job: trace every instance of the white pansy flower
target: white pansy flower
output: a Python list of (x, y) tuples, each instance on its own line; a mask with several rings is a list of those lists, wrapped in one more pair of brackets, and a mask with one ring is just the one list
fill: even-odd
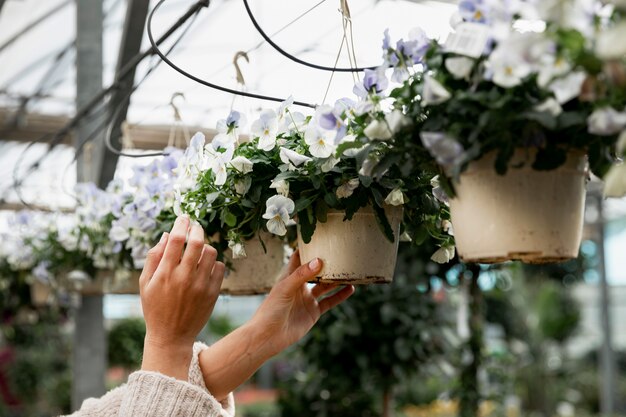
[(437, 263), (442, 264), (446, 263), (453, 259), (455, 255), (455, 246), (442, 246), (431, 256), (431, 260)]
[(244, 195), (248, 192), (250, 188), (252, 183), (252, 178), (249, 176), (247, 176), (242, 179), (236, 180), (234, 185), (235, 187), (235, 191), (240, 195)]
[(616, 146), (616, 151), (618, 155), (618, 156), (622, 156), (625, 154), (626, 150), (626, 130), (624, 131), (622, 131), (622, 132), (618, 138)]
[(385, 120), (392, 134), (395, 134), (403, 128), (411, 125), (411, 120), (404, 115), (402, 111), (396, 109), (389, 113), (385, 116)]
[(321, 158), (327, 158), (332, 155), (336, 148), (334, 141), (335, 131), (327, 131), (318, 127), (316, 123), (312, 123), (307, 128), (304, 135), (305, 141), (309, 147), (309, 151), (314, 157)]
[(607, 106), (596, 110), (588, 117), (587, 121), (589, 133), (599, 135), (611, 135), (619, 133), (626, 127), (626, 112), (619, 112), (611, 107)]
[(276, 145), (276, 138), (279, 128), (279, 123), (275, 111), (271, 110), (265, 110), (261, 113), (260, 118), (253, 122), (251, 127), (251, 131), (254, 137), (258, 137), (259, 139), (258, 148), (265, 151), (271, 151)]
[(450, 236), (454, 236), (454, 232), (452, 223), (448, 220), (443, 220), (442, 223), (442, 230), (443, 230), (449, 234)]
[(626, 20), (625, 22), (621, 22), (614, 27), (601, 32), (597, 39), (596, 50), (597, 53), (600, 58), (609, 60), (612, 59), (622, 59), (626, 54), (626, 42), (623, 41), (626, 39)]
[(534, 110), (538, 112), (545, 112), (550, 114), (555, 117), (561, 114), (563, 110), (561, 106), (557, 100), (553, 98), (549, 98), (538, 105), (534, 107)]
[(336, 191), (336, 195), (338, 199), (346, 198), (350, 197), (353, 193), (359, 186), (360, 182), (358, 178), (353, 178), (339, 186)]
[(211, 169), (215, 176), (215, 185), (221, 186), (225, 184), (227, 177), (227, 165), (231, 162), (234, 152), (234, 148), (227, 148), (224, 152), (214, 151), (210, 153), (210, 159), (209, 164)]
[(245, 245), (241, 242), (231, 240), (228, 242), (228, 246), (231, 250), (233, 255), (233, 259), (237, 259), (246, 258), (247, 255), (245, 249)]
[(333, 156), (330, 156), (321, 166), (321, 170), (325, 173), (331, 171), (340, 161), (340, 159)]
[(489, 69), (492, 73), (492, 81), (497, 85), (504, 88), (511, 88), (521, 84), (522, 80), (530, 74), (532, 69), (528, 63), (524, 62), (522, 58), (513, 51), (507, 51), (499, 49), (489, 57), (488, 65)]
[(367, 138), (371, 140), (387, 140), (392, 138), (392, 133), (386, 121), (382, 121), (377, 119), (373, 119), (364, 130), (364, 133)]
[(253, 162), (247, 158), (242, 156), (238, 156), (233, 158), (230, 162), (230, 166), (232, 167), (240, 173), (245, 174), (252, 172), (253, 168)]
[(604, 186), (604, 196), (609, 197), (620, 198), (626, 195), (626, 164), (622, 163), (612, 166), (604, 178), (605, 185)]
[(405, 204), (406, 201), (403, 192), (398, 188), (392, 190), (384, 200), (386, 204), (394, 206), (399, 206)]
[(273, 180), (270, 186), (271, 189), (275, 189), (277, 193), (283, 196), (287, 197), (289, 193), (289, 183), (285, 180)]
[(571, 71), (571, 66), (566, 59), (549, 54), (547, 54), (541, 61), (537, 79), (537, 82), (540, 87), (545, 88), (554, 78), (563, 76), (564, 75)]
[(474, 66), (475, 62), (473, 59), (466, 57), (452, 57), (445, 60), (445, 66), (448, 71), (457, 79), (468, 79)]
[(579, 71), (567, 75), (567, 76), (554, 80), (547, 88), (554, 93), (557, 101), (562, 105), (579, 96), (584, 82), (587, 76), (585, 72)]
[(284, 147), (280, 147), (280, 158), (282, 162), (286, 164), (290, 164), (297, 167), (308, 162), (312, 160), (312, 158), (306, 156), (294, 151)]
[(266, 226), (269, 232), (279, 236), (284, 236), (286, 233), (286, 227), (288, 226), (295, 225), (295, 221), (289, 218), (295, 208), (295, 203), (290, 199), (281, 195), (276, 195), (269, 198), (266, 203), (266, 211), (262, 217), (267, 220)]
[(304, 126), (306, 121), (306, 117), (302, 113), (298, 112), (291, 111), (290, 108), (294, 101), (293, 97), (289, 96), (286, 100), (281, 103), (277, 110), (276, 114), (276, 118), (278, 126), (278, 133), (283, 133), (287, 132), (291, 130), (295, 130), (299, 129)]
[(424, 83), (422, 95), (422, 99), (421, 104), (424, 106), (440, 104), (450, 99), (452, 94), (440, 83), (431, 76), (427, 74), (424, 78)]

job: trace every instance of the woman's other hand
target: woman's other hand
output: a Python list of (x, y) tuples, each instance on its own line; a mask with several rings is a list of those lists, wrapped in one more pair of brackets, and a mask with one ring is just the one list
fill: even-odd
[(216, 261), (217, 254), (215, 249), (204, 243), (204, 231), (200, 225), (191, 223), (188, 217), (178, 217), (170, 234), (165, 233), (158, 244), (149, 251), (140, 280), (140, 290), (142, 306), (146, 323), (146, 332), (142, 370), (159, 372), (178, 379), (187, 380), (193, 345), (196, 337), (208, 320), (212, 312), (218, 296), (224, 273), (224, 264)]

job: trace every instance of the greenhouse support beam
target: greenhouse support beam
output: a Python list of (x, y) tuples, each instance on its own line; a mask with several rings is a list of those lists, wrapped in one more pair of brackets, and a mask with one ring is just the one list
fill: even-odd
[[(104, 327), (103, 304), (103, 296), (84, 296), (81, 305), (74, 314), (75, 324), (73, 353), (72, 406), (73, 410), (77, 410), (86, 398), (99, 397), (106, 393), (105, 378), (107, 359), (106, 332)], [(103, 78), (103, 0), (81, 0), (76, 3), (77, 45), (76, 70), (77, 89), (76, 107), (81, 108), (102, 90)], [(97, 180), (104, 153), (104, 145), (100, 134), (84, 150), (77, 159), (77, 178), (79, 182)], [(77, 127), (75, 146), (79, 146), (102, 120), (95, 117), (82, 119)]]
[(602, 344), (599, 357), (600, 357), (600, 410), (602, 416), (612, 416), (616, 408), (616, 362), (613, 347), (612, 327), (611, 318), (611, 301), (606, 273), (605, 248), (605, 231), (604, 233), (605, 223), (603, 205), (604, 198), (601, 190), (594, 190), (588, 194), (596, 207), (597, 215), (597, 219), (595, 223), (598, 249), (598, 265), (599, 283), (600, 289), (599, 293), (600, 297), (599, 303), (600, 307), (600, 326), (602, 330)]
[[(129, 0), (126, 13), (123, 33), (121, 41), (115, 79), (119, 80), (120, 86), (112, 94), (109, 106), (109, 113), (117, 115), (116, 120), (112, 120), (113, 125), (111, 139), (112, 146), (116, 149), (121, 149), (122, 123), (126, 118), (130, 100), (129, 94), (133, 88), (136, 66), (124, 74), (122, 70), (140, 51), (149, 5), (149, 0)], [(98, 179), (98, 186), (103, 189), (114, 177), (118, 159), (118, 155), (105, 148), (103, 162)]]

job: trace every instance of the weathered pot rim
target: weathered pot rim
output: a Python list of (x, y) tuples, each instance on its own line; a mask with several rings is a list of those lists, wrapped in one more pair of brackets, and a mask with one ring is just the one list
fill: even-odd
[[(507, 174), (510, 172), (531, 172), (547, 174), (548, 175), (556, 173), (565, 173), (572, 172), (581, 175), (588, 175), (588, 164), (587, 153), (576, 149), (568, 150), (565, 163), (555, 169), (547, 171), (536, 170), (532, 168), (533, 159), (537, 152), (537, 148), (516, 148), (513, 156), (508, 166)], [(465, 170), (461, 173), (461, 177), (465, 175), (471, 175), (487, 171), (493, 171), (495, 174), (494, 163), (498, 152), (494, 150), (487, 153), (479, 159), (470, 162)], [(513, 165), (523, 163), (523, 165), (518, 167)]]

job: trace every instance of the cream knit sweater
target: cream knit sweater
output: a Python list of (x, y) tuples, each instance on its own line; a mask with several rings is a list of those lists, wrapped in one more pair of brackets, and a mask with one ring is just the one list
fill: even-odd
[(235, 417), (234, 398), (231, 393), (226, 400), (219, 402), (207, 391), (199, 364), (198, 354), (208, 346), (198, 342), (194, 346), (192, 360), (189, 371), (188, 382), (182, 381), (154, 372), (138, 371), (130, 375), (128, 383), (109, 392), (99, 399), (88, 399), (84, 401), (81, 408), (69, 417), (198, 417)]

